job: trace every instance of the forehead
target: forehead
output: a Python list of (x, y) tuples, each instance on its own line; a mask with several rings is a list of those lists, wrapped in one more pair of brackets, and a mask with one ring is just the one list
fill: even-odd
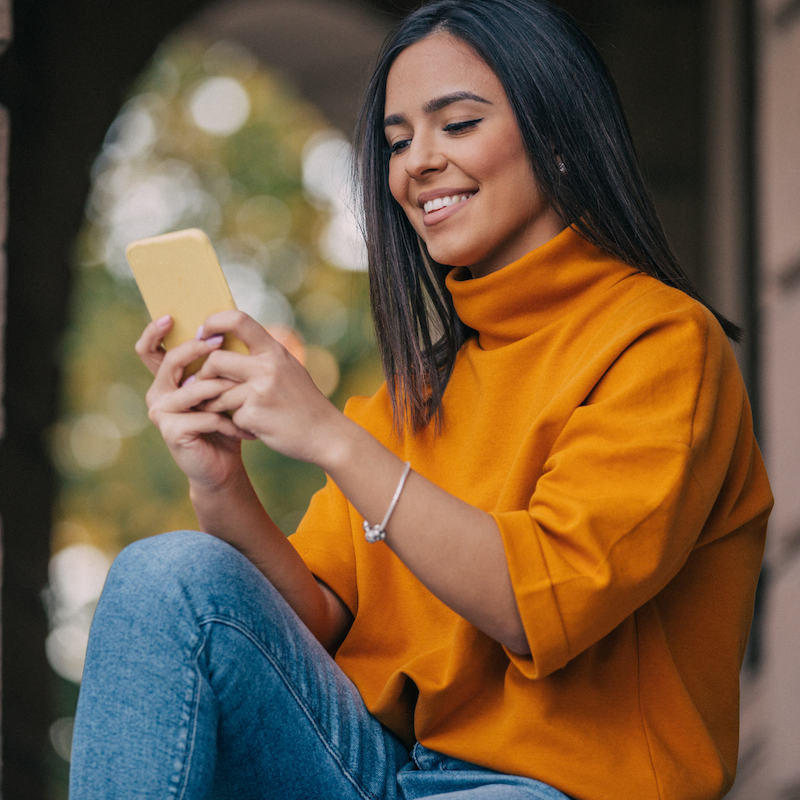
[(436, 33), (408, 47), (399, 54), (388, 73), (386, 87), (386, 114), (405, 113), (416, 110), (432, 99), (457, 91), (468, 91), (481, 96), (494, 103), (506, 97), (499, 80), (492, 70), (472, 49), (468, 44), (447, 33)]

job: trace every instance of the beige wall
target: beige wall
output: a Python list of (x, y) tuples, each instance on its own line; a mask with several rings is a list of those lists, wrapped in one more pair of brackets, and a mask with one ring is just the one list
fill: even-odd
[(767, 722), (764, 797), (800, 798), (800, 4), (786, 0), (760, 0), (760, 49), (759, 159), (761, 208), (760, 221), (762, 278), (764, 422), (764, 445), (776, 502), (771, 522), (767, 559), (771, 577), (765, 645), (763, 716)]
[(765, 563), (769, 575), (763, 636), (763, 660), (756, 674), (744, 676), (739, 778), (730, 796), (731, 800), (792, 800), (800, 797), (800, 4), (795, 0), (757, 0), (757, 135), (759, 290), (761, 330), (762, 444), (777, 504), (771, 519)]

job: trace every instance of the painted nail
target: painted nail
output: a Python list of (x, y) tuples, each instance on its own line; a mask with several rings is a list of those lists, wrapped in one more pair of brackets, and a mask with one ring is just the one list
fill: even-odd
[(202, 325), (197, 329), (196, 336), (196, 340), (202, 340), (203, 338), (204, 330), (204, 326)]
[(213, 346), (219, 345), (223, 342), (224, 338), (223, 334), (219, 334), (210, 337), (205, 340), (208, 345)]
[(196, 375), (192, 374), (183, 382), (182, 386), (187, 386), (194, 382), (196, 379)]
[(157, 327), (162, 328), (166, 327), (171, 320), (171, 316), (167, 314), (156, 320)]

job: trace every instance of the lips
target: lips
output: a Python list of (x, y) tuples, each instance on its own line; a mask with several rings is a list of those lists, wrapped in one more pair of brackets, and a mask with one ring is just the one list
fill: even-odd
[(432, 191), (421, 194), (418, 199), (418, 204), (423, 208), (423, 223), (427, 226), (433, 225), (444, 220), (457, 211), (477, 193), (475, 190), (461, 191), (445, 189), (434, 192)]

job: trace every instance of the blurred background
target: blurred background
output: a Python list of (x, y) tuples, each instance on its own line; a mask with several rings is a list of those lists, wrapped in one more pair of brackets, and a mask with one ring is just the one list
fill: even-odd
[[(146, 535), (196, 525), (183, 479), (147, 418), (143, 399), (150, 377), (131, 349), (148, 318), (123, 255), (130, 239), (196, 226), (211, 236), (238, 305), (260, 320), (302, 358), (319, 387), (340, 407), (351, 394), (371, 394), (382, 380), (368, 313), (364, 255), (349, 178), (350, 136), (372, 58), (396, 18), (420, 3), (390, 0), (0, 0), (0, 37), (6, 44), (0, 64), (0, 237), (4, 241), (5, 279), (3, 438), (0, 442), (0, 520), (2, 524), (2, 790), (5, 800), (64, 800), (73, 720), (90, 620), (110, 562), (122, 546)], [(747, 330), (737, 352), (748, 386), (776, 498), (754, 629), (744, 670), (739, 775), (731, 797), (741, 800), (800, 799), (800, 425), (800, 2), (796, 0), (562, 0), (602, 51), (618, 83), (645, 170), (673, 246), (688, 271), (713, 303)], [(315, 469), (278, 456), (257, 443), (247, 443), (245, 455), (264, 503), (287, 534), (325, 477)]]

